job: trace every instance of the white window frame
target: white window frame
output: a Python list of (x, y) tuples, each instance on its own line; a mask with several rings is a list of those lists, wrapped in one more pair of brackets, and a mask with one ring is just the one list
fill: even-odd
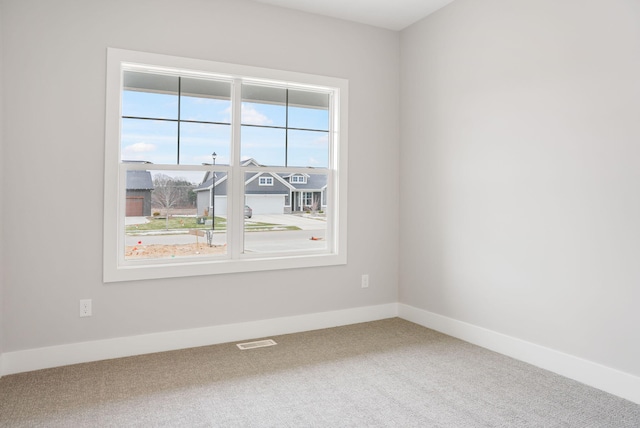
[[(103, 263), (103, 279), (105, 283), (123, 281), (286, 269), (339, 265), (347, 264), (347, 141), (348, 81), (344, 79), (294, 72), (118, 49), (107, 48), (105, 143), (104, 222), (103, 227), (104, 246)], [(182, 71), (195, 76), (199, 73), (236, 78), (250, 78), (255, 81), (276, 82), (287, 87), (318, 88), (331, 88), (333, 100), (330, 122), (330, 151), (328, 173), (328, 200), (334, 209), (327, 213), (327, 249), (323, 252), (304, 254), (294, 252), (283, 254), (271, 254), (260, 257), (244, 257), (236, 252), (242, 247), (242, 223), (236, 219), (243, 219), (244, 207), (243, 169), (240, 164), (240, 154), (236, 143), (231, 146), (232, 166), (216, 166), (216, 170), (225, 171), (229, 174), (231, 185), (228, 194), (228, 228), (235, 253), (226, 258), (208, 259), (196, 258), (174, 263), (163, 263), (156, 260), (145, 263), (123, 264), (119, 254), (123, 251), (125, 198), (120, 158), (122, 69), (124, 64), (144, 64), (145, 69), (152, 72), (166, 68)], [(240, 103), (236, 103), (233, 108), (233, 118), (240, 118)], [(231, 138), (239, 142), (239, 125)], [(172, 165), (165, 169), (179, 170), (181, 165)], [(235, 85), (233, 89), (239, 98), (240, 85)], [(276, 171), (287, 172), (286, 168), (270, 168)], [(302, 168), (297, 173), (306, 173)]]
[(307, 177), (304, 175), (297, 174), (291, 176), (291, 183), (304, 184), (308, 183), (307, 182)]
[(302, 198), (301, 204), (305, 207), (312, 205), (313, 201), (313, 192), (307, 191), (303, 191), (301, 200)]
[(258, 178), (259, 182), (259, 186), (274, 186), (273, 177), (266, 177), (262, 176)]

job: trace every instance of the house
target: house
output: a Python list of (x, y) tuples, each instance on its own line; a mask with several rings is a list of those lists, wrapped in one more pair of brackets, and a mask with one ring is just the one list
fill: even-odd
[(151, 216), (151, 193), (154, 187), (150, 172), (142, 170), (128, 170), (126, 177), (126, 216)]
[[(245, 180), (245, 204), (250, 206), (255, 214), (287, 214), (306, 211), (326, 209), (327, 200), (326, 191), (327, 183), (325, 174), (288, 174), (261, 172), (246, 173)], [(215, 194), (215, 211), (218, 216), (227, 211), (227, 173), (215, 173), (215, 190), (212, 194), (212, 172), (206, 172), (202, 181), (194, 190), (197, 195), (197, 212), (200, 217), (211, 211), (212, 196)], [(258, 168), (263, 167), (255, 159), (249, 159), (242, 162), (242, 166), (254, 166)]]
[(288, 207), (291, 212), (297, 212), (313, 210), (323, 210), (327, 204), (327, 197), (326, 193), (327, 181), (326, 175), (318, 174), (282, 174), (281, 176), (292, 187)]
[[(347, 6), (326, 16), (249, 0), (131, 0), (126, 2), (71, 0), (0, 0), (0, 375), (64, 364), (290, 332), (398, 316), (548, 369), (640, 403), (640, 344), (638, 340), (640, 285), (640, 126), (640, 2), (633, 0), (455, 0), (431, 14), (433, 1), (410, 2), (425, 9), (404, 8), (401, 0), (372, 2), (366, 9), (372, 19), (362, 24)], [(348, 79), (348, 159), (348, 192), (339, 194), (348, 220), (346, 265), (125, 282), (106, 286), (101, 277), (105, 242), (121, 238), (104, 233), (103, 218), (116, 209), (103, 201), (118, 186), (104, 181), (106, 52), (109, 47), (283, 71)], [(137, 154), (162, 147), (176, 130), (157, 120), (157, 135), (128, 148)], [(79, 299), (93, 299), (94, 317), (78, 317)], [(410, 17), (398, 25), (379, 26), (398, 11)], [(185, 151), (206, 141), (185, 140), (180, 148)], [(312, 8), (347, 2), (302, 2)], [(361, 275), (369, 275), (370, 287), (361, 288)]]

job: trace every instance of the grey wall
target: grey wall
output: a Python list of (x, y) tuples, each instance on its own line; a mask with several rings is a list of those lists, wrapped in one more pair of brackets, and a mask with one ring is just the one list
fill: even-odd
[[(2, 243), (5, 249), (3, 264), (5, 309), (2, 314), (5, 352), (92, 340), (239, 322), (397, 302), (398, 196), (372, 213), (370, 203), (378, 194), (397, 195), (399, 169), (399, 33), (291, 11), (242, 0), (4, 0), (2, 22), (5, 37), (2, 49), (5, 112), (4, 156), (2, 197), (4, 208)], [(111, 284), (102, 284), (103, 169), (105, 98), (106, 47), (112, 47), (327, 75), (350, 79), (349, 138), (349, 250), (347, 266)], [(38, 194), (47, 214), (31, 222), (28, 215), (39, 212), (38, 207), (28, 205), (28, 194)], [(93, 317), (78, 318), (78, 300), (93, 298)], [(81, 214), (67, 209), (79, 194), (83, 197)], [(360, 289), (360, 274), (371, 274), (371, 288)]]
[[(639, 311), (634, 307), (640, 299), (640, 194), (639, 141), (640, 85), (640, 5), (633, 0), (587, 1), (458, 0), (400, 34), (241, 0), (91, 0), (0, 0), (0, 78), (2, 95), (0, 145), (0, 352), (395, 302), (401, 302), (640, 375)], [(349, 163), (349, 261), (348, 266), (111, 284), (102, 284), (102, 242), (105, 51), (107, 46), (342, 77), (350, 80)], [(78, 318), (78, 299), (92, 297), (94, 317)], [(47, 215), (29, 220), (41, 208), (25, 205), (28, 194), (39, 194)], [(67, 210), (76, 195), (84, 195), (82, 216)], [(360, 289), (361, 273), (371, 274), (371, 288)], [(393, 199), (370, 210), (379, 193)]]
[(640, 376), (640, 342), (638, 338), (640, 290), (640, 56), (640, 2), (629, 0), (592, 1), (576, 0), (556, 1), (458, 0), (401, 33), (401, 204), (401, 214), (400, 301), (429, 311), (529, 341)]
[(3, 5), (0, 1), (0, 355), (2, 355), (3, 349), (4, 325), (4, 315), (5, 311), (4, 306), (4, 260), (3, 254), (4, 240), (4, 224), (3, 217), (4, 213), (3, 194), (4, 196), (3, 188), (4, 174), (1, 172), (5, 169), (3, 152), (4, 148), (4, 123), (3, 119), (4, 103), (4, 91), (3, 68), (4, 64), (3, 59), (3, 49), (2, 49), (4, 38), (3, 11)]

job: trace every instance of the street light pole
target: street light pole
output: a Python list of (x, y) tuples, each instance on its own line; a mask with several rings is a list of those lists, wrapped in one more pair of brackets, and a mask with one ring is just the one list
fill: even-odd
[(211, 199), (212, 217), (212, 234), (215, 229), (215, 177), (215, 163), (217, 155), (215, 151), (212, 154), (212, 190), (211, 195), (212, 195)]

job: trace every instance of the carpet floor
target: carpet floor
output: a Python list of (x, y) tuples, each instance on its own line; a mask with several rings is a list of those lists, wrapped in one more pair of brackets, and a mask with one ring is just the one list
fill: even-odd
[(579, 427), (640, 427), (640, 406), (631, 402), (549, 372), (397, 318), (275, 337), (276, 346), (241, 351), (232, 343), (68, 366), (6, 376), (0, 379), (0, 426), (5, 427)]

